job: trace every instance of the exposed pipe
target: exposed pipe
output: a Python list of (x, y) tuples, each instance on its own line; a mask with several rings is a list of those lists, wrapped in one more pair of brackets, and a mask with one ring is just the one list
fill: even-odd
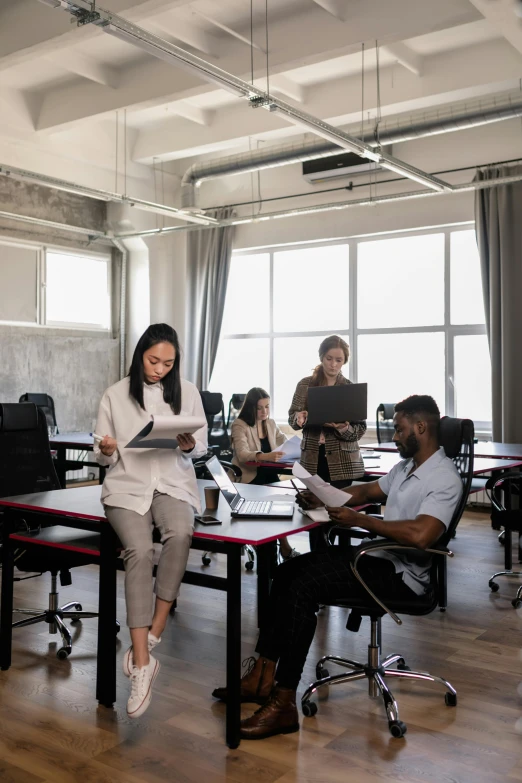
[[(214, 161), (196, 162), (189, 167), (183, 176), (181, 183), (181, 201), (183, 209), (197, 208), (199, 185), (206, 179), (266, 169), (339, 154), (339, 147), (322, 139), (297, 144), (287, 144), (267, 149), (230, 155)], [(522, 116), (522, 100), (501, 106), (434, 120), (421, 122), (402, 128), (394, 128), (381, 131), (379, 135), (379, 142), (384, 146), (415, 139), (467, 129)], [(371, 146), (378, 147), (378, 141), (370, 137), (365, 137), (365, 141)]]
[[(344, 210), (361, 206), (371, 206), (379, 204), (416, 199), (448, 194), (443, 192), (428, 190), (422, 190), (403, 193), (386, 195), (363, 199), (354, 199), (349, 201), (331, 202), (264, 214), (226, 219), (219, 221), (219, 227), (244, 224), (255, 223), (271, 220), (337, 210)], [(461, 184), (452, 186), (451, 194), (474, 191), (509, 184), (515, 182), (522, 181), (522, 173), (487, 180)], [(181, 231), (206, 230), (206, 226), (199, 226), (183, 225), (185, 226), (168, 227), (144, 231), (119, 234), (117, 238), (140, 237), (149, 237)]]
[(110, 240), (110, 237), (105, 233), (98, 230), (64, 224), (30, 216), (20, 215), (1, 210), (0, 217), (7, 219), (44, 227), (56, 230), (68, 231), (74, 233), (86, 235), (92, 239), (106, 239)]
[(118, 249), (122, 256), (121, 267), (120, 302), (120, 334), (119, 349), (120, 371), (120, 380), (125, 376), (126, 344), (126, 313), (127, 283), (127, 272), (128, 252), (124, 245), (117, 238), (113, 238), (112, 243)]
[[(367, 143), (293, 106), (197, 56), (98, 6), (91, 0), (61, 0), (60, 7), (75, 16), (79, 25), (94, 24), (105, 32), (173, 65), (183, 68), (247, 101), (254, 108), (261, 107), (269, 111), (275, 111), (287, 122), (306, 128), (323, 138), (366, 159), (378, 162), (384, 167), (423, 184), (437, 191), (451, 191), (452, 186), (434, 176), (381, 151), (377, 151)], [(57, 0), (42, 0), (54, 8)]]

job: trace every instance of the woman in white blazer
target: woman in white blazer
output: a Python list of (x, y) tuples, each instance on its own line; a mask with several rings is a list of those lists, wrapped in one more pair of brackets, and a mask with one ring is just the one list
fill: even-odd
[[(132, 645), (123, 656), (123, 671), (130, 678), (131, 690), (126, 712), (132, 718), (139, 718), (150, 704), (152, 687), (159, 670), (159, 663), (151, 653), (159, 642), (186, 567), (193, 531), (195, 510), (200, 511), (199, 495), (192, 457), (202, 457), (207, 451), (207, 426), (199, 392), (194, 385), (180, 377), (180, 349), (176, 332), (166, 324), (156, 324), (148, 327), (136, 345), (129, 375), (109, 388), (101, 398), (96, 427), (101, 439), (94, 449), (97, 462), (109, 467), (102, 489), (102, 496), (106, 517), (118, 536), (124, 548), (126, 607)], [(198, 416), (203, 426), (193, 434), (186, 433), (177, 437), (178, 447), (174, 449), (126, 449), (126, 444), (155, 416)], [(163, 546), (158, 564), (153, 598), (153, 525), (159, 529)]]
[[(279, 481), (278, 472), (276, 468), (249, 465), (250, 462), (278, 462), (284, 454), (277, 449), (288, 439), (270, 416), (270, 398), (267, 392), (259, 387), (254, 387), (248, 391), (237, 419), (233, 422), (231, 431), (233, 454), (232, 462), (242, 470), (242, 483), (268, 484)], [(284, 560), (295, 556), (299, 553), (291, 547), (286, 538), (279, 539), (281, 556)]]

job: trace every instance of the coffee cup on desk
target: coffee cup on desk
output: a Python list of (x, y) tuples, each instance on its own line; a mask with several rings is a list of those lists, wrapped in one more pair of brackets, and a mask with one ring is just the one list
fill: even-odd
[(220, 490), (216, 487), (209, 486), (204, 488), (205, 501), (205, 505), (207, 510), (213, 510), (217, 509), (219, 500), (219, 494)]

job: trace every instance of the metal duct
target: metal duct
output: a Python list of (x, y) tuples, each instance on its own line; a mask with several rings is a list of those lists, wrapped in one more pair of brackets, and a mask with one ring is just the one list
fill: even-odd
[[(313, 205), (257, 215), (232, 218), (219, 221), (219, 227), (260, 222), (290, 217), (296, 217), (309, 214), (354, 208), (364, 206), (372, 206), (383, 203), (411, 200), (441, 195), (446, 195), (467, 192), (500, 186), (522, 181), (522, 173), (500, 177), (495, 179), (476, 181), (454, 185), (450, 192), (441, 192), (430, 190), (412, 191), (346, 201), (333, 202)], [(211, 227), (201, 226), (183, 225), (185, 226), (168, 227), (138, 232), (131, 232), (118, 235), (119, 238), (154, 236), (182, 231), (204, 230)]]
[[(217, 160), (194, 163), (184, 174), (181, 184), (181, 193), (182, 209), (197, 208), (198, 190), (202, 180), (276, 167), (339, 154), (339, 146), (321, 139), (305, 143), (278, 146), (268, 149), (227, 156)], [(522, 116), (522, 101), (445, 118), (421, 122), (406, 127), (384, 130), (379, 135), (379, 141), (383, 146), (415, 139), (472, 128)], [(364, 142), (376, 148), (378, 144), (374, 137), (365, 137)]]

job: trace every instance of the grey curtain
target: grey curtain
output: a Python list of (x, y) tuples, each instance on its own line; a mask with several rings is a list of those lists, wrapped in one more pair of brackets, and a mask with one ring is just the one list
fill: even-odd
[[(475, 191), (475, 213), (477, 242), (480, 256), (487, 331), (491, 358), (492, 374), (493, 440), (500, 442), (522, 443), (522, 181), (510, 184)], [(477, 171), (475, 179), (485, 180), (508, 175), (522, 173), (522, 165), (490, 167)]]
[[(221, 329), (233, 243), (234, 226), (189, 232), (187, 250), (187, 280), (188, 284), (186, 345), (185, 356), (186, 377), (198, 386), (199, 390), (207, 390), (216, 357)], [(226, 219), (234, 214), (231, 208), (225, 207), (207, 213), (218, 219)]]

